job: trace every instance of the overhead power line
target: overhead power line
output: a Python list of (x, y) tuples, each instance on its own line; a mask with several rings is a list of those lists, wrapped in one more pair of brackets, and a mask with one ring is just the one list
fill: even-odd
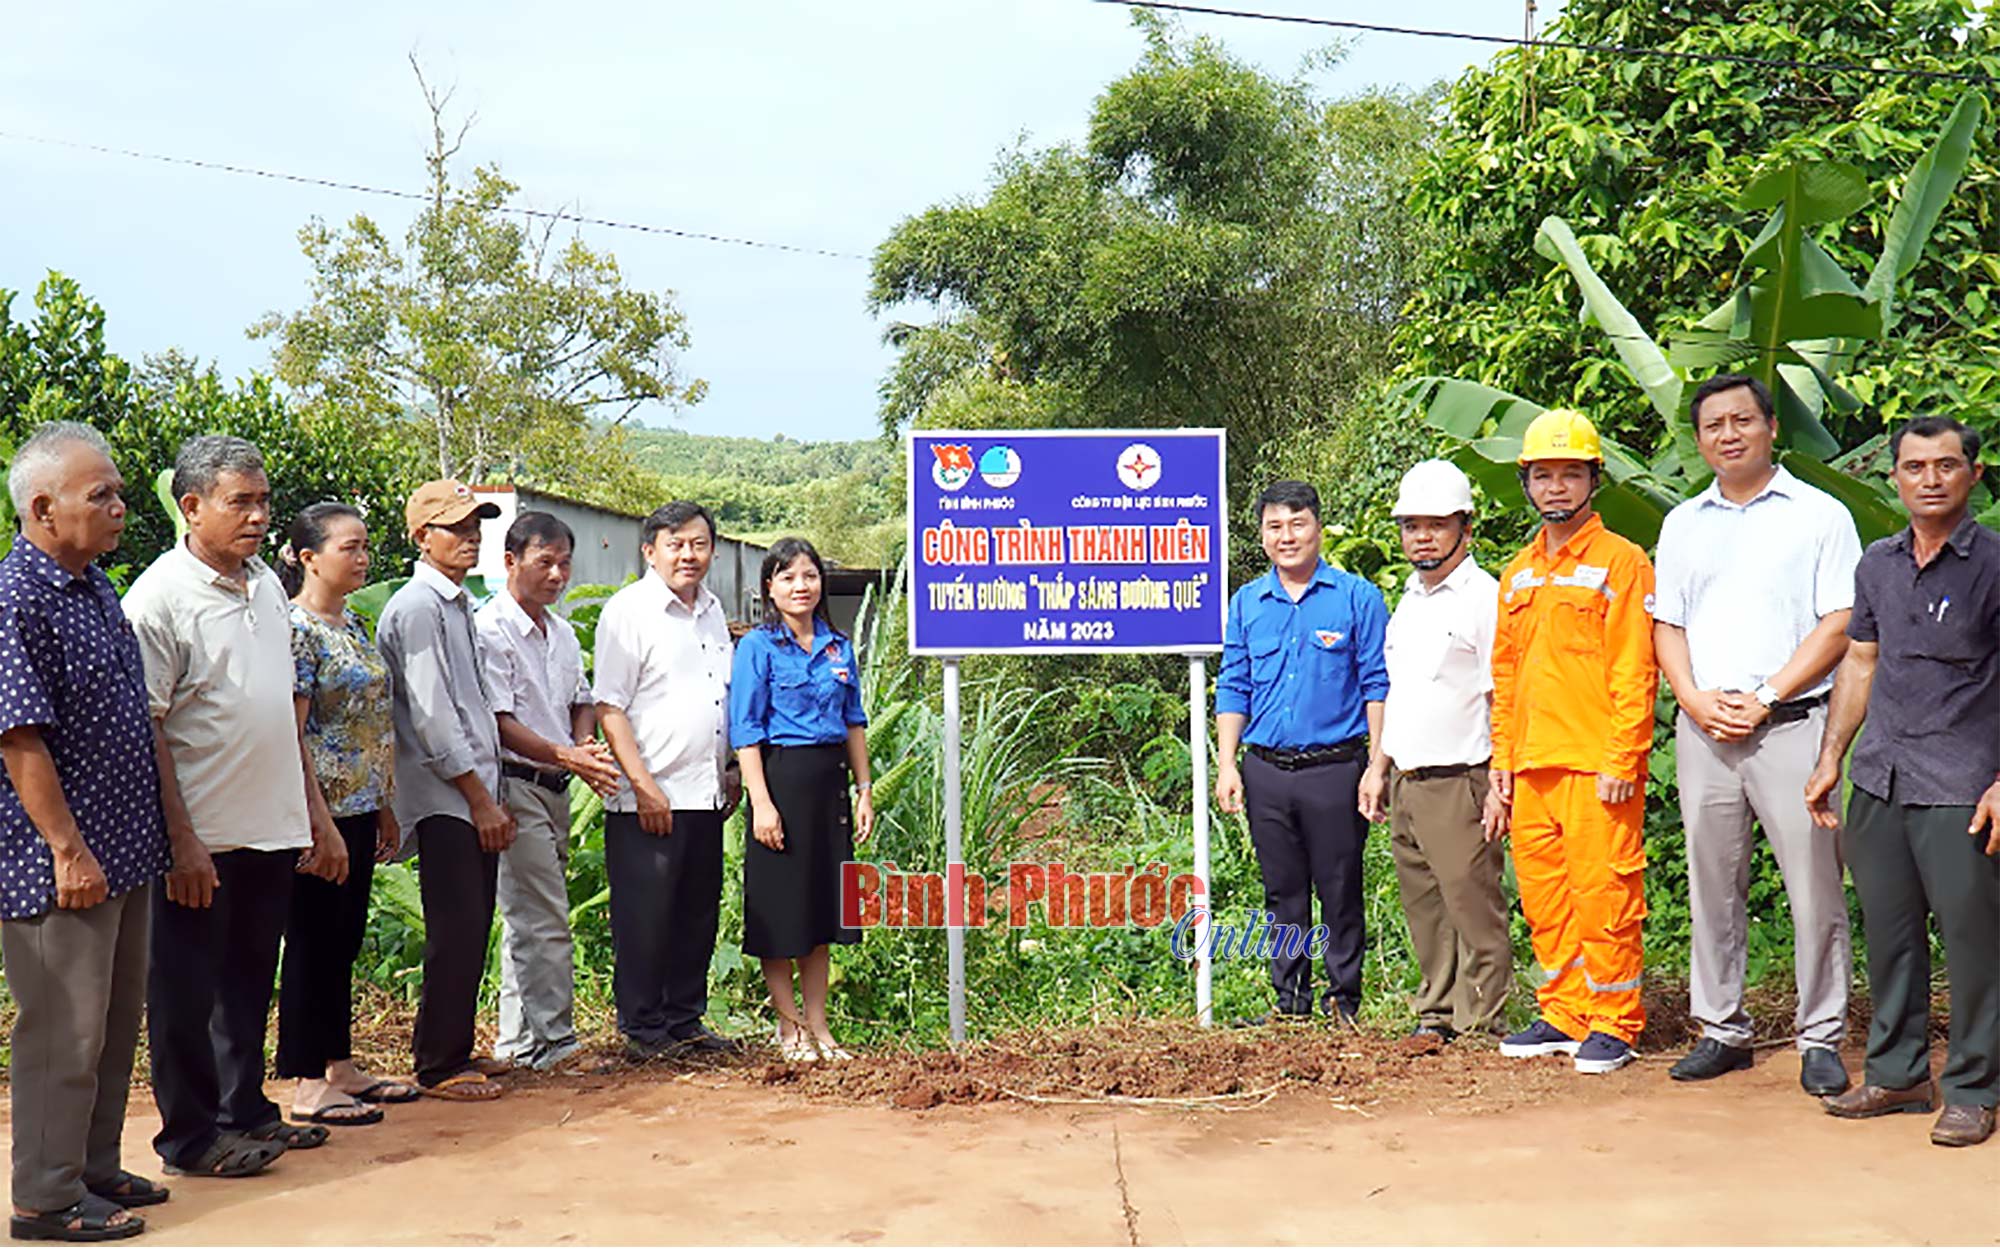
[(1761, 68), (1857, 74), (1885, 78), (1911, 78), (1992, 84), (1996, 78), (1983, 72), (1934, 70), (1843, 61), (1814, 61), (1733, 53), (1685, 51), (1629, 45), (1503, 35), (1401, 26), (1369, 22), (1218, 7), (1161, 0), (1093, 0), (1097, 3), (1182, 13), (1314, 26), (1359, 32), (1455, 40), (1493, 45), (1572, 50), (1602, 55), (1660, 59), (1707, 64), (1738, 64)]
[[(188, 157), (177, 156), (106, 145), (0, 130), (0, 138), (250, 177), (427, 203), (434, 197), (426, 193)], [(546, 221), (564, 221), (695, 241), (854, 261), (866, 261), (868, 257), (856, 253), (572, 213), (504, 205), (495, 211)], [(461, 196), (447, 195), (447, 203), (469, 203)]]

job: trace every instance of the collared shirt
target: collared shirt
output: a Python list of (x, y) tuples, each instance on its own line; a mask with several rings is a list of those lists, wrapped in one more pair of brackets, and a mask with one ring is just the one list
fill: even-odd
[(337, 818), (373, 813), (391, 805), (394, 791), (393, 703), (388, 667), (357, 615), (347, 610), (338, 628), (296, 603), (291, 608), (295, 696), (308, 702), (305, 738), (321, 790), (331, 814)]
[(1365, 703), (1383, 701), (1391, 685), (1382, 654), (1388, 615), (1382, 593), (1364, 579), (1329, 567), (1322, 559), (1300, 597), (1295, 601), (1282, 585), (1275, 569), (1239, 589), (1231, 598), (1226, 619), (1224, 649), (1216, 687), (1216, 712), (1247, 716), (1243, 741), (1250, 745), (1294, 750), (1331, 745), (1368, 734)]
[[(543, 611), (543, 627), (539, 627), (508, 589), (503, 588), (475, 613), (492, 710), (497, 714), (511, 714), (523, 727), (556, 747), (573, 744), (572, 707), (593, 702), (585, 677), (579, 641), (571, 623), (551, 610)], [(503, 747), (502, 759), (537, 768), (546, 767)]]
[(1652, 738), (1658, 677), (1653, 648), (1653, 570), (1642, 549), (1607, 529), (1595, 513), (1559, 549), (1549, 552), (1544, 528), (1512, 559), (1500, 578), (1501, 597), (1493, 657), (1493, 767), (1506, 771), (1555, 768), (1642, 781)]
[[(706, 586), (698, 588), (692, 608), (682, 600), (650, 569), (638, 581), (617, 591), (603, 606), (595, 636), (595, 701), (626, 713), (645, 765), (674, 809), (711, 811), (720, 809), (724, 795), (722, 775), (728, 759), (727, 729), (731, 643), (722, 603)], [(621, 777), (617, 792), (605, 803), (610, 811), (635, 812), (637, 800), (628, 781)]]
[(498, 730), (484, 680), (469, 592), (425, 561), (419, 561), (412, 578), (391, 597), (378, 624), (377, 643), (391, 670), (396, 754), (395, 815), (406, 831), (426, 817), (441, 815), (470, 821), (470, 806), (452, 779), (472, 772), (497, 802), (500, 785)]
[(210, 851), (306, 848), (311, 839), (296, 711), (290, 606), (274, 573), (259, 559), (248, 560), (241, 583), (200, 560), (183, 542), (162, 554), (134, 583), (123, 602), (144, 656), (151, 715), (160, 721), (173, 759), (175, 778), (197, 835)]
[(811, 649), (802, 649), (787, 625), (758, 628), (743, 637), (736, 647), (731, 683), (730, 728), (733, 747), (764, 744), (787, 746), (832, 744), (844, 741), (850, 726), (865, 726), (868, 720), (862, 708), (859, 666), (851, 643), (817, 618)]
[(1384, 709), (1383, 751), (1399, 769), (1484, 764), (1491, 754), (1490, 723), (1491, 660), (1497, 613), (1497, 582), (1468, 556), (1435, 588), (1426, 587), (1420, 573), (1413, 573), (1387, 628), (1384, 651), (1390, 686)]
[(1855, 605), (1847, 630), (1850, 639), (1879, 645), (1866, 722), (1852, 757), (1852, 783), (1880, 799), (1893, 798), (1904, 805), (1973, 806), (2000, 769), (2000, 537), (1966, 516), (1927, 566), (1917, 568), (1910, 529), (1870, 544), (1857, 567)]
[[(162, 813), (142, 661), (137, 642), (107, 576), (94, 565), (75, 576), (21, 535), (10, 552), (0, 563), (0, 733), (27, 725), (38, 728), (81, 836), (105, 875), (110, 896), (118, 896), (163, 874), (171, 861)], [(15, 920), (41, 915), (55, 904), (53, 854), (23, 808), (10, 776), (0, 767), (0, 918)]]
[[(1851, 515), (1836, 499), (1779, 468), (1761, 493), (1742, 505), (1723, 497), (1718, 482), (1671, 510), (1663, 525), (1656, 549), (1657, 587), (1655, 619), (1685, 630), (1696, 687), (1708, 690), (1752, 691), (1783, 667), (1823, 617), (1853, 606), (1855, 567), (1862, 551)], [(1793, 698), (1815, 696), (1831, 688), (1831, 672), (1810, 687), (1788, 694)]]

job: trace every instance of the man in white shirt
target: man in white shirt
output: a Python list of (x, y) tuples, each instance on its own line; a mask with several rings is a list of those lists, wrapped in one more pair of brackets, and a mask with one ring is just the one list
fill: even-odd
[(1705, 1080), (1752, 1066), (1752, 1025), (1742, 1000), (1747, 953), (1746, 910), (1753, 819), (1761, 825), (1783, 873), (1793, 918), (1801, 1085), (1814, 1096), (1838, 1094), (1850, 1085), (1837, 1051), (1844, 1032), (1851, 962), (1849, 926), (1837, 842), (1815, 831), (1803, 794), (1817, 759), (1833, 670), (1844, 655), (1860, 545), (1851, 516), (1835, 498), (1800, 481), (1773, 461), (1777, 424), (1771, 395), (1762, 382), (1744, 375), (1723, 375), (1697, 387), (1690, 409), (1700, 453), (1717, 475), (1708, 490), (1674, 508), (1663, 525), (1657, 549), (1656, 654), (1680, 706), (1676, 736), (1680, 800), (1686, 836), (1691, 918), (1691, 1011), (1703, 1038), (1670, 1072), (1676, 1080)]
[(1422, 982), (1415, 1003), (1419, 1021), (1415, 1034), (1449, 1042), (1462, 1032), (1499, 1030), (1512, 981), (1509, 917), (1501, 886), (1503, 851), (1483, 826), (1490, 755), (1491, 660), (1498, 607), (1498, 583), (1471, 559), (1467, 546), (1473, 511), (1470, 482), (1456, 465), (1435, 459), (1415, 465), (1403, 478), (1394, 509), (1404, 551), (1416, 568), (1388, 625), (1384, 653), (1391, 683), (1384, 710), (1383, 749), (1359, 790), (1364, 815), (1375, 822), (1391, 811), (1392, 850)]
[(594, 691), (601, 724), (624, 778), (607, 804), (605, 855), (615, 959), (613, 988), (618, 1022), (632, 1056), (644, 1059), (672, 1052), (728, 1050), (735, 1045), (705, 1028), (707, 976), (719, 920), (723, 823), (741, 791), (728, 751), (728, 689), (733, 647), (721, 601), (701, 583), (713, 558), (715, 531), (710, 513), (697, 504), (677, 500), (655, 510), (644, 523), (642, 551), (650, 570), (605, 603), (596, 632)]
[(151, 1077), (163, 1124), (153, 1143), (170, 1173), (230, 1177), (253, 1173), (286, 1148), (313, 1148), (327, 1139), (325, 1127), (287, 1125), (264, 1091), (266, 1025), (295, 870), (344, 881), (348, 854), (313, 778), (295, 710), (289, 608), (278, 579), (257, 555), (269, 527), (271, 493), (259, 450), (240, 438), (207, 435), (188, 441), (177, 456), (172, 487), (189, 529), (183, 542), (159, 556), (134, 583), (123, 604), (142, 651), (173, 862), (164, 900), (153, 914), (148, 1002)]
[(574, 534), (562, 520), (546, 512), (528, 511), (516, 518), (505, 535), (506, 586), (476, 612), (481, 654), (501, 745), (501, 797), (516, 823), (516, 838), (500, 856), (496, 901), (503, 925), (497, 1059), (542, 1070), (553, 1068), (578, 1050), (573, 1021), (574, 962), (566, 873), (570, 833), (569, 787), (573, 776), (607, 796), (616, 789), (618, 773), (607, 749), (595, 739), (596, 718), (576, 632), (555, 610), (570, 581)]

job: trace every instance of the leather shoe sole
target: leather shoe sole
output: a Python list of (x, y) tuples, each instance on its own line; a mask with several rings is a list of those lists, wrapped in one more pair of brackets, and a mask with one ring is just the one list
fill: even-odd
[(1936, 1145), (1950, 1147), (1962, 1147), (1980, 1144), (1994, 1135), (1996, 1123), (1995, 1108), (1969, 1105), (1947, 1105), (1941, 1113), (1931, 1133), (1931, 1142)]

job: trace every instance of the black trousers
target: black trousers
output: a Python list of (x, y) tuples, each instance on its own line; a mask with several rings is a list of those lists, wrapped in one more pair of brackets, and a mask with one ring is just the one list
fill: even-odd
[(280, 1120), (280, 1110), (263, 1094), (265, 1035), (279, 953), (300, 852), (238, 849), (212, 855), (219, 884), (209, 908), (193, 908), (171, 901), (162, 887), (153, 907), (148, 993), (148, 1033), (154, 1094), (163, 1122), (153, 1144), (161, 1159), (179, 1166), (193, 1166), (223, 1132), (247, 1132)]
[(302, 875), (294, 883), (281, 967), (276, 1075), (282, 1078), (323, 1079), (327, 1063), (351, 1058), (351, 972), (365, 936), (377, 839), (376, 812), (336, 819), (348, 852), (350, 865), (347, 880), (340, 884)]
[(416, 861), (425, 926), (424, 980), (413, 1036), (414, 1071), (420, 1084), (430, 1088), (471, 1068), (475, 1043), (475, 1021), (495, 909), (498, 854), (482, 850), (471, 822), (441, 814), (418, 820)]
[(1318, 893), (1322, 922), (1330, 935), (1323, 954), (1329, 988), (1320, 1001), (1330, 1014), (1333, 1001), (1353, 1010), (1360, 1004), (1365, 941), (1361, 855), (1367, 830), (1356, 803), (1364, 760), (1327, 763), (1295, 771), (1286, 771), (1248, 752), (1242, 762), (1246, 812), (1265, 888), (1265, 906), (1275, 925), (1296, 925), (1302, 938), (1289, 954), (1282, 947), (1271, 959), (1271, 974), (1280, 1013), (1311, 1014), (1313, 1002), (1311, 958), (1304, 941), (1313, 927), (1312, 895)]
[(708, 971), (717, 936), (723, 863), (721, 812), (675, 809), (670, 834), (657, 837), (641, 829), (636, 813), (606, 814), (605, 855), (614, 956), (613, 986), (618, 1025), (623, 1034), (640, 1044), (657, 1045), (695, 1033), (706, 1010)]

